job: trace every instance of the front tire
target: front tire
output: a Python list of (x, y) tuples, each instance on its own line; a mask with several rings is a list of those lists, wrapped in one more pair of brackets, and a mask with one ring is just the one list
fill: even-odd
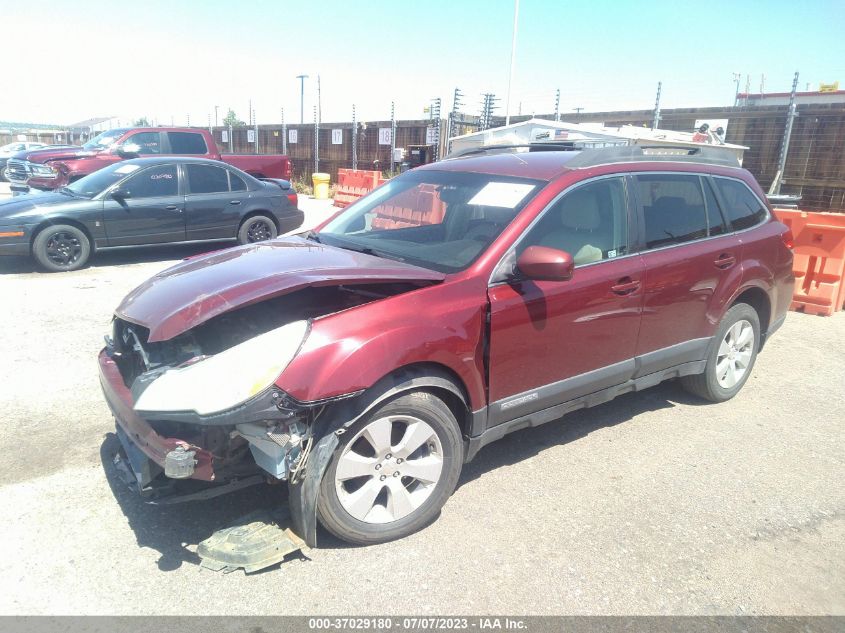
[(460, 431), (454, 415), (443, 401), (428, 392), (415, 392), (395, 398), (357, 422), (343, 434), (321, 482), (317, 503), (318, 517), (325, 528), (339, 538), (350, 543), (366, 545), (386, 542), (412, 534), (432, 522), (455, 488), (462, 468), (463, 457)]
[(90, 257), (91, 249), (90, 241), (83, 231), (72, 225), (53, 225), (45, 228), (38, 234), (33, 242), (32, 253), (39, 264), (45, 269), (51, 272), (60, 272), (76, 270), (84, 266)]
[(742, 388), (751, 374), (759, 348), (760, 340), (760, 326), (759, 317), (755, 309), (748, 304), (738, 303), (725, 313), (714, 338), (714, 342), (708, 356), (705, 371), (701, 374), (681, 378), (681, 384), (687, 391), (712, 402), (722, 402), (734, 397)]
[(275, 238), (278, 233), (276, 225), (272, 218), (265, 215), (256, 215), (246, 219), (241, 226), (238, 233), (238, 241), (241, 245), (263, 241)]

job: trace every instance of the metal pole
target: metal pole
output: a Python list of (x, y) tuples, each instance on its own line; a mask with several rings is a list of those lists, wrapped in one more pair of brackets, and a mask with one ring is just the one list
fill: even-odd
[(390, 164), (390, 172), (392, 177), (395, 168), (395, 162), (396, 132), (395, 110), (395, 106), (394, 102), (391, 102), (391, 141)]
[(216, 105), (214, 107), (215, 112), (214, 117), (214, 124), (216, 128), (218, 125), (218, 111), (219, 107), (220, 106)]
[(559, 107), (560, 105), (560, 89), (556, 89), (555, 108), (555, 121), (560, 121), (560, 111)]
[(230, 123), (229, 128), (229, 152), (232, 153), (233, 151), (233, 127)]
[(303, 74), (296, 77), (301, 81), (301, 101), (300, 99), (301, 124), (304, 124), (304, 80), (308, 78), (308, 75)]
[(352, 169), (355, 170), (357, 169), (357, 128), (356, 107), (354, 103), (352, 106)]
[(654, 116), (653, 120), (652, 129), (658, 129), (661, 116), (660, 118), (660, 99), (662, 86), (662, 82), (658, 82), (658, 86), (654, 111)]
[(259, 155), (259, 139), (257, 119), (255, 115), (255, 111), (253, 109), (252, 114), (254, 128), (255, 142), (255, 153)]
[(515, 0), (514, 5), (514, 15), (511, 52), (510, 67), (508, 82), (508, 89), (506, 103), (506, 125), (509, 125), (510, 121), (510, 105), (512, 82), (514, 73), (515, 59), (515, 53), (517, 36), (519, 5), (519, 0)]
[(285, 120), (284, 115), (284, 108), (281, 108), (282, 135), (282, 153), (286, 156), (288, 152), (287, 149), (287, 132)]
[(771, 185), (769, 193), (776, 195), (780, 193), (783, 174), (786, 164), (794, 118), (797, 116), (796, 95), (799, 77), (799, 73), (796, 71), (794, 77), (784, 135), (778, 159), (778, 169), (776, 173), (775, 179)]
[(319, 172), (319, 124), (317, 112), (317, 107), (318, 106), (314, 105), (314, 173)]
[(253, 114), (252, 101), (253, 100), (249, 99), (248, 113), (249, 117), (249, 125), (251, 126), (253, 123)]
[(211, 123), (211, 115), (209, 112), (208, 117), (208, 126), (209, 132), (213, 134), (213, 129)]
[(733, 73), (735, 84), (735, 98), (734, 107), (738, 106), (739, 94), (739, 86), (741, 77), (741, 73)]

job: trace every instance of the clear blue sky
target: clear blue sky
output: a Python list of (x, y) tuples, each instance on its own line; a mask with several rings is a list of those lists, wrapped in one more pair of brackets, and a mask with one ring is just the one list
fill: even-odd
[[(234, 108), (240, 117), (247, 120), (247, 102), (252, 97), (259, 122), (277, 122), (283, 106), (288, 122), (299, 121), (299, 74), (307, 73), (305, 121), (312, 121), (317, 73), (322, 76), (322, 121), (349, 120), (354, 102), (362, 119), (388, 118), (391, 99), (400, 118), (420, 118), (429, 99), (440, 96), (447, 111), (456, 85), (464, 91), (465, 111), (478, 113), (482, 91), (501, 96), (499, 115), (504, 113), (513, 13), (513, 0), (342, 1), (322, 0), (236, 2), (215, 0), (31, 2), (0, 0), (4, 63), (0, 96), (0, 120), (67, 123), (95, 116), (148, 117), (162, 123), (205, 124), (215, 105)], [(749, 74), (755, 92), (764, 73), (766, 90), (788, 91), (795, 70), (801, 71), (800, 87), (839, 80), (845, 89), (845, 0), (706, 1), (521, 0), (512, 112), (552, 112), (555, 89), (561, 88), (563, 113), (579, 107), (595, 110), (653, 107), (656, 82), (663, 80), (663, 107), (723, 105), (733, 103), (733, 72)]]

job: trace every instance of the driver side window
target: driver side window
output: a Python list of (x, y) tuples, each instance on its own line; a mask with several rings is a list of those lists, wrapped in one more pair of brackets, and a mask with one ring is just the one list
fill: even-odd
[(627, 254), (628, 250), (627, 230), (627, 212), (625, 190), (623, 178), (616, 177), (602, 179), (579, 187), (566, 193), (543, 212), (542, 216), (518, 247), (518, 255), (529, 246), (535, 245), (548, 247), (567, 252), (571, 255), (576, 266), (614, 258)]

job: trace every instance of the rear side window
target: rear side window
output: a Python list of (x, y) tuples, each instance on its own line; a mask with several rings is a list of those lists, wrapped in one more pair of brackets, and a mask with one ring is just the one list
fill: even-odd
[(188, 132), (167, 132), (170, 143), (171, 153), (182, 155), (203, 155), (208, 153), (205, 141), (201, 134)]
[(229, 187), (226, 169), (209, 165), (195, 164), (187, 164), (187, 169), (188, 181), (191, 194), (199, 194), (229, 192)]
[(766, 209), (762, 202), (752, 192), (745, 184), (739, 181), (725, 178), (713, 178), (724, 202), (724, 209), (733, 230), (740, 230), (752, 227), (763, 221), (767, 215)]
[(244, 180), (239, 176), (232, 172), (229, 172), (231, 191), (247, 191), (247, 186)]
[(706, 237), (708, 233), (708, 223), (703, 194), (699, 177), (690, 175), (656, 174), (635, 176), (640, 204), (642, 205), (644, 217), (646, 248), (655, 248), (692, 241)]

